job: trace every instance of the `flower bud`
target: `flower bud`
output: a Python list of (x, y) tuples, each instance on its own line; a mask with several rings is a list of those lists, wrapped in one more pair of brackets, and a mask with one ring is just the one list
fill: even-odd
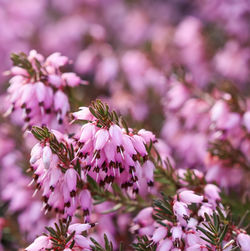
[(64, 178), (65, 181), (67, 185), (69, 192), (76, 191), (77, 179), (78, 174), (74, 168), (69, 168), (66, 172)]
[(121, 146), (122, 144), (122, 131), (121, 129), (118, 125), (114, 124), (110, 126), (109, 131), (110, 134), (113, 142), (117, 145), (115, 146)]
[(84, 231), (86, 231), (90, 229), (92, 227), (91, 224), (88, 223), (84, 224), (77, 223), (75, 224), (71, 224), (68, 229), (68, 232), (71, 233), (75, 231), (75, 234), (80, 234)]
[(43, 154), (42, 157), (45, 170), (46, 168), (47, 170), (50, 166), (50, 164), (52, 160), (52, 152), (49, 146), (45, 146), (43, 150)]
[(109, 138), (109, 134), (107, 130), (105, 129), (100, 129), (95, 135), (96, 140), (95, 141), (95, 149), (98, 150), (102, 149), (105, 145), (107, 142)]
[(156, 243), (157, 243), (164, 238), (167, 234), (167, 228), (165, 227), (160, 227), (156, 229), (152, 237), (152, 240)]
[(185, 190), (187, 191), (183, 191), (179, 193), (179, 195), (180, 201), (181, 201), (188, 204), (195, 203), (201, 203), (203, 200), (203, 196), (196, 195), (193, 191), (189, 190)]
[(249, 251), (250, 243), (250, 235), (241, 233), (237, 236), (237, 242), (238, 242), (240, 246), (242, 251)]

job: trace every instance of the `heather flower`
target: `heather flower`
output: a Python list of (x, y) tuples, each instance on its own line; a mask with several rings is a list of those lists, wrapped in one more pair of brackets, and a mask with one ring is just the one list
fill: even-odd
[[(92, 198), (87, 186), (87, 177), (91, 177), (101, 186), (108, 190), (113, 182), (117, 183), (121, 188), (126, 189), (134, 193), (138, 193), (140, 188), (145, 189), (144, 183), (149, 187), (152, 187), (154, 183), (154, 165), (152, 161), (148, 160), (147, 144), (156, 141), (155, 136), (150, 132), (143, 130), (140, 132), (144, 137), (141, 136), (131, 129), (126, 129), (120, 126), (111, 120), (98, 120), (94, 116), (90, 116), (86, 109), (81, 109), (81, 111), (74, 115), (75, 118), (94, 119), (88, 121), (72, 139), (53, 129), (53, 134), (46, 129), (34, 127), (32, 131), (35, 137), (41, 141), (31, 150), (31, 156), (30, 161), (33, 173), (33, 179), (36, 184), (36, 192), (42, 189), (45, 213), (52, 209), (61, 214), (65, 217), (74, 215), (77, 210), (81, 211), (86, 218), (92, 210)], [(88, 109), (96, 116), (98, 111), (93, 112), (92, 107)], [(107, 111), (108, 116), (111, 116), (108, 110)], [(102, 104), (98, 101), (97, 106)]]
[(240, 246), (242, 251), (246, 251), (249, 250), (250, 240), (250, 236), (248, 234), (240, 233), (237, 237), (237, 242), (239, 243), (239, 247)]
[[(221, 91), (216, 88), (209, 94), (202, 91), (193, 86), (189, 86), (185, 83), (181, 84), (187, 89), (186, 94), (186, 99), (176, 108), (172, 108), (166, 101), (166, 123), (163, 128), (162, 133), (172, 151), (177, 157), (177, 162), (180, 168), (193, 168), (198, 165), (205, 168), (207, 172), (205, 176), (208, 182), (215, 182), (223, 187), (234, 187), (240, 184), (245, 187), (245, 182), (241, 182), (247, 169), (244, 163), (248, 163), (247, 150), (248, 149), (247, 124), (248, 100), (244, 100), (237, 94), (233, 95), (231, 91)], [(197, 92), (198, 96), (194, 98), (191, 94)], [(170, 99), (167, 94), (166, 100)]]
[(0, 185), (0, 195), (2, 203), (8, 204), (8, 213), (10, 216), (15, 215), (18, 223), (21, 234), (25, 235), (25, 240), (33, 240), (36, 235), (40, 233), (44, 226), (49, 224), (49, 218), (44, 216), (41, 211), (42, 203), (38, 197), (32, 197), (33, 192), (34, 192), (32, 188), (28, 186), (30, 182), (30, 178), (24, 173), (21, 164), (24, 160), (22, 154), (14, 148), (14, 144), (9, 144), (13, 139), (6, 137), (2, 131), (4, 123), (1, 128), (1, 139), (6, 141), (4, 143), (6, 148), (1, 150), (6, 153), (2, 156), (0, 152), (0, 178), (1, 176)]
[(45, 236), (41, 236), (37, 238), (36, 238), (33, 243), (26, 248), (26, 251), (30, 251), (45, 250), (47, 248), (52, 248), (52, 244), (49, 238), (50, 237)]
[(10, 86), (8, 89), (8, 99), (9, 109), (7, 113), (22, 111), (23, 124), (26, 126), (30, 126), (35, 124), (40, 125), (55, 125), (58, 129), (59, 125), (67, 123), (66, 115), (69, 110), (69, 102), (64, 90), (67, 86), (74, 87), (83, 83), (77, 75), (73, 73), (62, 73), (60, 67), (65, 66), (68, 62), (68, 58), (58, 53), (53, 53), (46, 59), (40, 54), (38, 54), (35, 50), (31, 50), (28, 56), (23, 53), (12, 55), (12, 60), (14, 65), (10, 72), (13, 76), (10, 80)]
[(75, 251), (80, 250), (91, 250), (91, 245), (92, 243), (89, 238), (82, 235), (82, 233), (91, 229), (96, 224), (91, 224), (87, 223), (83, 224), (78, 223), (74, 224), (70, 224), (70, 220), (67, 220), (66, 224), (61, 222), (60, 220), (60, 224), (55, 223), (56, 228), (54, 229), (51, 227), (46, 227), (49, 233), (43, 235), (36, 238), (33, 243), (28, 246), (25, 250), (28, 251), (33, 251), (41, 250), (54, 249), (60, 246), (64, 250), (71, 250)]
[(183, 191), (179, 193), (179, 195), (180, 201), (181, 201), (189, 205), (189, 204), (194, 203), (201, 203), (203, 199), (203, 196), (196, 195), (193, 191), (187, 190), (188, 191)]
[(243, 124), (246, 128), (249, 133), (250, 129), (250, 111), (246, 111), (243, 116)]
[[(86, 173), (96, 180), (101, 186), (108, 187), (111, 183), (116, 182), (123, 188), (126, 189), (131, 188), (134, 193), (138, 193), (140, 180), (146, 179), (148, 186), (153, 186), (153, 176), (154, 166), (152, 162), (147, 160), (148, 153), (146, 147), (148, 143), (157, 141), (152, 133), (145, 130), (141, 130), (137, 133), (133, 130), (124, 128), (108, 117), (112, 115), (111, 114), (106, 106), (106, 114), (103, 116), (101, 112), (104, 107), (101, 103), (97, 103), (94, 111), (91, 106), (91, 110), (94, 116), (89, 122), (82, 126), (80, 135), (78, 136), (79, 148), (77, 155), (84, 167)], [(77, 117), (84, 118), (86, 116), (91, 119), (85, 109), (83, 109), (77, 113)]]
[(77, 185), (85, 181), (85, 175), (81, 175), (75, 170), (76, 162), (72, 156), (73, 153), (65, 151), (70, 147), (74, 148), (74, 141), (56, 130), (53, 130), (53, 134), (48, 134), (48, 138), (45, 137), (44, 141), (36, 144), (31, 151), (31, 159), (30, 161), (33, 172), (33, 179), (36, 184), (36, 190), (42, 190), (42, 195), (44, 203), (44, 209), (46, 213), (52, 209), (61, 214), (65, 217), (74, 215), (78, 207), (81, 208), (83, 215), (88, 216), (92, 208), (92, 200), (88, 191), (79, 189)]
[(214, 201), (220, 200), (220, 194), (219, 196), (220, 190), (216, 185), (212, 184), (207, 184), (204, 188), (204, 192), (207, 198)]
[[(177, 182), (182, 186), (175, 196), (164, 196), (162, 200), (156, 200), (152, 208), (146, 208), (140, 211), (133, 221), (133, 225), (130, 230), (136, 233), (143, 238), (145, 235), (149, 240), (149, 245), (156, 245), (156, 250), (215, 250), (215, 244), (208, 240), (212, 238), (218, 238), (209, 229), (215, 224), (218, 224), (216, 231), (224, 231), (223, 221), (220, 222), (220, 216), (223, 219), (227, 219), (227, 213), (220, 201), (219, 188), (213, 184), (203, 184), (204, 180), (204, 177), (196, 177), (193, 171), (193, 177), (191, 176), (192, 172), (188, 171), (184, 174), (184, 170), (182, 177), (177, 177), (178, 180), (186, 180), (185, 184)], [(228, 245), (229, 234), (232, 239), (236, 237), (230, 232), (228, 232), (228, 236), (221, 240), (221, 245), (224, 247), (233, 243), (232, 240)], [(185, 187), (193, 186), (192, 185), (195, 180), (196, 184), (196, 189), (201, 191), (198, 195), (192, 190), (185, 190)], [(173, 173), (173, 178), (176, 177), (174, 173), (178, 173), (178, 169)], [(243, 245), (247, 238), (244, 238)], [(206, 236), (207, 231), (210, 231)], [(205, 227), (206, 231), (202, 229)]]

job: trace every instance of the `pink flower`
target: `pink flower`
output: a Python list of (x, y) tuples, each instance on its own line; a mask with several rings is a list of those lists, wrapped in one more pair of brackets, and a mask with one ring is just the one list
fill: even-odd
[(150, 187), (151, 186), (153, 185), (154, 175), (154, 171), (155, 167), (153, 163), (151, 163), (153, 162), (149, 160), (145, 162), (142, 168), (143, 168), (143, 172), (147, 181), (147, 183)]
[(187, 191), (183, 191), (179, 193), (179, 195), (180, 201), (181, 201), (188, 204), (195, 203), (201, 203), (203, 200), (203, 196), (196, 195), (193, 191), (189, 190), (185, 190)]
[(102, 149), (105, 145), (107, 142), (109, 138), (109, 134), (107, 130), (105, 129), (100, 129), (95, 135), (96, 140), (95, 143), (95, 149), (98, 150)]
[(216, 201), (221, 199), (219, 194), (221, 190), (215, 185), (213, 184), (208, 184), (204, 187), (204, 191), (205, 195), (206, 196), (210, 199)]
[(238, 242), (240, 246), (242, 251), (248, 251), (250, 246), (250, 235), (241, 233), (237, 236), (237, 242)]
[(54, 102), (55, 112), (56, 110), (58, 117), (57, 115), (57, 119), (59, 123), (60, 124), (64, 123), (63, 122), (63, 119), (68, 111), (69, 111), (69, 107), (68, 98), (61, 90), (58, 90), (55, 94)]
[(32, 149), (31, 153), (30, 164), (33, 165), (41, 156), (43, 150), (41, 146), (40, 147), (40, 143), (37, 143)]
[(68, 188), (69, 191), (72, 195), (72, 192), (76, 192), (77, 179), (78, 175), (78, 174), (74, 168), (69, 168), (66, 172), (64, 176), (64, 179)]
[(85, 215), (89, 215), (90, 212), (92, 208), (92, 199), (91, 195), (89, 191), (85, 189), (80, 192), (79, 199), (79, 203)]
[(167, 239), (166, 239), (162, 241), (157, 249), (157, 251), (170, 251), (173, 245), (172, 239), (171, 241), (168, 237)]
[(46, 168), (47, 170), (50, 166), (50, 164), (52, 160), (52, 152), (49, 146), (45, 146), (43, 150), (43, 154), (42, 157), (45, 170)]
[(144, 143), (144, 139), (137, 135), (134, 135), (132, 138), (132, 142), (135, 149), (143, 156), (147, 155), (147, 153)]
[(185, 219), (183, 218), (189, 217), (190, 213), (189, 208), (188, 210), (187, 204), (186, 204), (183, 202), (175, 201), (173, 207), (173, 208), (175, 215), (180, 219), (178, 220), (183, 219)]
[(38, 251), (42, 250), (41, 251), (47, 248), (52, 248), (52, 244), (51, 243), (49, 237), (45, 236), (41, 236), (37, 238), (36, 238), (32, 244), (28, 246), (25, 250), (28, 251)]
[(249, 133), (250, 131), (250, 111), (248, 111), (244, 113), (243, 118), (243, 124), (246, 128)]
[(152, 216), (153, 212), (153, 208), (151, 207), (147, 207), (140, 211), (134, 219), (134, 222), (139, 223), (143, 225), (148, 225), (153, 223), (153, 219)]
[[(29, 71), (24, 68), (14, 66), (11, 72), (14, 76), (10, 80), (10, 86), (8, 89), (8, 113), (22, 111), (22, 119), (25, 127), (36, 125), (40, 125), (55, 126), (56, 116), (59, 124), (66, 122), (65, 117), (69, 109), (69, 103), (68, 98), (65, 94), (63, 89), (67, 85), (74, 87), (81, 84), (80, 78), (75, 74), (71, 72), (69, 73), (62, 73), (60, 67), (65, 65), (68, 61), (68, 58), (63, 56), (59, 53), (55, 53), (51, 55), (45, 60), (42, 55), (33, 50), (29, 54), (28, 56), (22, 55), (21, 60), (26, 60), (31, 64)], [(17, 58), (20, 55), (16, 55)], [(56, 125), (59, 127), (63, 126)]]
[(112, 136), (112, 141), (114, 142), (116, 146), (121, 146), (122, 144), (122, 131), (120, 127), (118, 125), (114, 124), (110, 126), (109, 131), (111, 138)]
[(74, 87), (80, 85), (82, 81), (81, 81), (80, 77), (75, 74), (76, 73), (70, 72), (66, 72), (68, 73), (63, 73), (62, 75), (62, 79), (67, 83), (65, 84), (71, 87)]
[(95, 132), (96, 132), (95, 125), (91, 123), (88, 123), (84, 125), (81, 129), (81, 135), (79, 141), (79, 142), (84, 143), (88, 140), (93, 137)]
[(166, 227), (160, 227), (158, 228), (157, 228), (153, 234), (152, 239), (155, 243), (157, 243), (163, 239), (167, 235), (167, 231), (168, 232)]
[(92, 246), (92, 242), (88, 239), (85, 237), (81, 235), (75, 235), (74, 238), (74, 240), (77, 246), (79, 246), (81, 248), (86, 249), (86, 248), (90, 250), (91, 250), (90, 247), (91, 244)]
[(155, 142), (156, 140), (156, 138), (154, 134), (150, 131), (144, 130), (146, 129), (142, 129), (138, 131), (138, 135), (139, 135), (144, 139), (146, 143), (150, 143), (150, 141)]
[(74, 223), (76, 224), (71, 224), (68, 229), (68, 232), (71, 233), (75, 231), (75, 234), (79, 235), (80, 234), (83, 232), (88, 230), (93, 227), (93, 225), (86, 223), (87, 224)]
[(62, 83), (62, 79), (61, 76), (59, 76), (55, 74), (51, 74), (48, 76), (48, 80), (51, 85), (57, 88), (60, 88), (61, 87), (63, 82)]
[(79, 107), (80, 111), (72, 113), (74, 121), (75, 120), (93, 120), (93, 116), (91, 112), (90, 112), (88, 107), (80, 107), (80, 109)]
[(181, 240), (183, 232), (182, 233), (182, 229), (181, 226), (175, 226), (171, 228), (171, 231), (173, 240), (179, 239), (180, 240)]
[(68, 60), (69, 59), (65, 56), (62, 56), (61, 53), (57, 52), (56, 52), (52, 54), (47, 58), (45, 63), (53, 66), (54, 67), (58, 68), (67, 64)]
[(35, 85), (35, 89), (38, 102), (40, 106), (44, 105), (44, 103), (46, 95), (46, 88), (44, 84), (45, 83), (43, 83), (39, 81), (40, 82), (36, 82)]

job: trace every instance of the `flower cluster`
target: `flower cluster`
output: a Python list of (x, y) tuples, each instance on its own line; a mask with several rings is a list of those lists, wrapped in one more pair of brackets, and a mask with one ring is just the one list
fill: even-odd
[[(10, 128), (6, 124), (2, 124), (1, 130), (0, 132), (1, 138), (4, 142), (5, 148), (1, 149), (0, 154), (0, 174), (1, 178), (0, 187), (0, 194), (1, 202), (8, 205), (8, 213), (16, 215), (17, 220), (21, 233), (26, 236), (26, 239), (30, 241), (34, 239), (37, 234), (40, 234), (44, 227), (49, 224), (50, 218), (44, 215), (41, 211), (42, 203), (39, 197), (31, 196), (34, 192), (32, 188), (28, 186), (30, 182), (30, 178), (23, 173), (22, 164), (25, 160), (24, 161), (22, 152), (17, 150), (14, 143), (8, 136), (10, 133)], [(3, 205), (1, 203), (0, 207)]]
[[(249, 250), (249, 213), (250, 143), (249, 61), (250, 57), (249, 1), (192, 0), (170, 1), (84, 0), (46, 0), (42, 1), (26, 0), (1, 0), (0, 5), (1, 57), (0, 76), (0, 142), (0, 250), (15, 250), (26, 245), (42, 232), (44, 225), (50, 226), (56, 217), (60, 222), (53, 228), (47, 227), (48, 232), (34, 241), (26, 250), (74, 250), (113, 251), (118, 249), (119, 242), (125, 245), (118, 250), (153, 251), (159, 250), (190, 251), (202, 250), (215, 251)], [(88, 87), (80, 88), (82, 77), (91, 83)], [(10, 66), (9, 54), (14, 51), (22, 51), (26, 53), (12, 54), (13, 67)], [(86, 232), (90, 226), (89, 222), (99, 222), (93, 230)], [(129, 128), (124, 120), (111, 110), (119, 112), (133, 128)], [(39, 142), (33, 147), (29, 163), (29, 152), (36, 138)], [(111, 109), (98, 100), (89, 106), (92, 99), (103, 100)], [(144, 128), (156, 132), (157, 138), (149, 131), (134, 128)], [(132, 220), (139, 211), (132, 228), (129, 232)], [(8, 86), (6, 76), (13, 75)], [(161, 200), (160, 193), (165, 194)], [(30, 128), (35, 138), (29, 132)], [(137, 242), (130, 242), (137, 238)]]
[[(164, 196), (163, 200), (156, 200), (153, 207), (149, 207), (142, 210), (139, 213), (133, 220), (134, 224), (131, 228), (132, 232), (139, 234), (139, 236), (146, 236), (150, 247), (156, 245), (156, 251), (181, 250), (185, 250), (189, 251), (198, 250), (230, 250), (238, 245), (243, 250), (247, 250), (246, 248), (250, 240), (250, 236), (246, 234), (245, 230), (239, 228), (233, 225), (228, 216), (228, 212), (221, 204), (220, 190), (215, 184), (202, 184), (204, 177), (195, 177), (200, 181), (200, 185), (196, 186), (196, 191), (192, 190), (188, 190), (187, 182), (187, 171), (179, 173), (179, 181), (182, 181), (182, 186), (174, 196)], [(139, 245), (142, 243), (135, 243), (134, 246)]]
[[(214, 88), (210, 93), (206, 93), (186, 82), (183, 83), (173, 80), (172, 85), (167, 95), (165, 106), (166, 120), (165, 124), (162, 130), (162, 136), (167, 139), (168, 143), (173, 149), (173, 154), (178, 160), (181, 168), (185, 166), (192, 167), (199, 165), (203, 166), (207, 169), (206, 179), (211, 182), (215, 181), (223, 187), (234, 187), (241, 182), (244, 174), (246, 174), (250, 167), (248, 154), (250, 143), (248, 135), (249, 133), (249, 99), (243, 100), (237, 93), (232, 86), (228, 86), (226, 90), (221, 90)], [(177, 99), (177, 92), (179, 95)]]
[(148, 158), (147, 145), (154, 143), (156, 140), (154, 135), (150, 132), (142, 129), (137, 132), (131, 128), (127, 128), (125, 123), (125, 128), (119, 126), (117, 114), (109, 112), (108, 106), (104, 106), (99, 100), (88, 109), (84, 109), (72, 114), (77, 119), (89, 120), (87, 121), (89, 122), (82, 126), (78, 139), (79, 151), (78, 149), (77, 154), (84, 166), (84, 170), (102, 186), (106, 186), (116, 181), (122, 188), (126, 189), (131, 188), (134, 193), (138, 193), (140, 184), (144, 180), (146, 180), (148, 186), (153, 186), (153, 179), (154, 165)]
[(97, 109), (99, 113), (104, 106), (99, 100), (95, 105), (96, 111), (92, 110), (94, 108), (85, 108), (80, 111), (73, 114), (75, 119), (93, 119), (85, 124), (77, 135), (71, 138), (55, 130), (49, 132), (47, 128), (43, 128), (33, 127), (32, 132), (36, 138), (41, 141), (32, 148), (30, 162), (33, 175), (33, 179), (36, 183), (37, 191), (41, 189), (46, 212), (53, 208), (57, 212), (66, 216), (73, 216), (76, 210), (80, 208), (85, 216), (88, 215), (92, 207), (92, 198), (88, 189), (87, 178), (89, 176), (105, 189), (109, 189), (112, 183), (116, 183), (122, 188), (127, 190), (131, 187), (133, 193), (138, 193), (141, 184), (141, 189), (145, 189), (145, 184), (148, 186), (153, 186), (153, 178), (154, 166), (153, 162), (148, 159), (148, 153), (146, 148), (146, 144), (152, 144), (156, 137), (150, 132), (143, 129), (135, 133), (130, 128), (128, 133), (112, 121), (111, 116), (115, 113), (110, 113), (107, 105), (105, 113), (107, 117), (103, 118), (95, 119), (90, 111), (92, 111), (97, 117)]
[(68, 97), (65, 92), (66, 86), (74, 87), (84, 83), (75, 73), (71, 72), (62, 73), (61, 68), (65, 66), (69, 61), (67, 57), (63, 56), (59, 53), (54, 53), (45, 59), (42, 55), (33, 50), (27, 55), (23, 53), (17, 54), (12, 54), (12, 60), (14, 65), (9, 72), (14, 76), (10, 80), (10, 86), (7, 91), (8, 93), (7, 101), (9, 105), (9, 109), (6, 114), (15, 112), (22, 117), (24, 126), (27, 127), (34, 125), (49, 125), (55, 128), (67, 122), (66, 115), (70, 108)]
[(55, 130), (51, 134), (47, 129), (33, 128), (34, 135), (41, 141), (32, 148), (30, 162), (33, 175), (33, 179), (36, 183), (36, 191), (42, 189), (42, 196), (45, 204), (44, 206), (45, 212), (49, 211), (53, 208), (57, 212), (66, 216), (73, 216), (77, 208), (80, 207), (84, 215), (89, 215), (89, 212), (92, 205), (91, 196), (88, 190), (83, 188), (82, 172), (78, 162), (74, 160), (74, 153), (73, 140)]
[(28, 246), (25, 250), (27, 251), (48, 250), (63, 250), (68, 251), (73, 250), (71, 251), (84, 250), (91, 250), (91, 242), (89, 238), (82, 234), (85, 233), (95, 226), (95, 224), (88, 224), (90, 223), (80, 224), (81, 223), (70, 224), (69, 220), (65, 223), (59, 220), (59, 224), (55, 223), (55, 228), (49, 227), (45, 228), (50, 232), (36, 238), (33, 243)]

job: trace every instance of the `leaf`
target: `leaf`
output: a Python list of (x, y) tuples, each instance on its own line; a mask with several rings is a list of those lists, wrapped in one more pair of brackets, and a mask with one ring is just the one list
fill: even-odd
[(219, 243), (223, 243), (222, 242), (226, 234), (228, 229), (228, 225), (225, 225), (221, 233), (220, 234), (219, 239)]
[(215, 243), (215, 239), (214, 235), (213, 235), (209, 232), (201, 227), (197, 226), (198, 231), (199, 230), (206, 235), (209, 239)]

